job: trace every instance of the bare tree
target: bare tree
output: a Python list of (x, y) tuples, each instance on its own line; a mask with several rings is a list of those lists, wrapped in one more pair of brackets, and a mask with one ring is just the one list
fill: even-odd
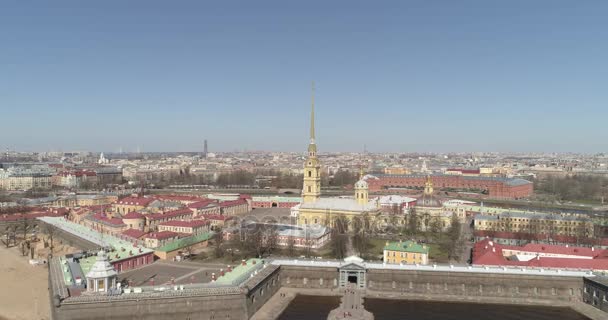
[(26, 241), (27, 239), (27, 234), (34, 226), (31, 221), (25, 218), (22, 218), (20, 222), (21, 229), (23, 233), (23, 241)]
[(278, 244), (278, 232), (275, 226), (271, 225), (260, 224), (256, 224), (254, 227), (250, 227), (246, 230), (245, 235), (245, 245), (248, 250), (256, 254), (257, 257), (263, 257), (264, 255), (272, 253), (276, 248)]
[(224, 255), (224, 248), (222, 247), (223, 241), (223, 239), (222, 232), (219, 232), (215, 234), (214, 239), (215, 248), (214, 249), (214, 253), (217, 258), (223, 257)]
[(418, 215), (415, 208), (411, 208), (408, 216), (408, 220), (407, 223), (408, 223), (407, 230), (409, 234), (413, 236), (414, 235), (418, 232), (418, 223), (419, 225), (418, 219)]
[(44, 224), (42, 232), (47, 235), (47, 236), (49, 240), (49, 245), (51, 256), (53, 253), (54, 245), (53, 243), (54, 237), (57, 231), (58, 230), (56, 226), (46, 223), (48, 224)]
[(340, 259), (344, 258), (347, 252), (348, 235), (346, 234), (348, 230), (348, 221), (346, 217), (342, 215), (337, 215), (339, 216), (334, 217), (333, 223), (333, 227), (331, 231), (331, 235), (330, 246), (333, 254), (335, 258)]
[(295, 240), (290, 237), (288, 241), (287, 249), (287, 253), (289, 256), (293, 256), (296, 254), (295, 245)]

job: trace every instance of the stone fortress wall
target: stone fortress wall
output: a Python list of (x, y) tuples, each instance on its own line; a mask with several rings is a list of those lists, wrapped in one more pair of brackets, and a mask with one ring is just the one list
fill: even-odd
[[(53, 319), (170, 319), (174, 320), (211, 319), (248, 319), (268, 301), (281, 287), (322, 289), (333, 290), (338, 289), (339, 273), (337, 267), (318, 265), (312, 266), (271, 264), (237, 287), (203, 288), (187, 291), (129, 295), (68, 298), (62, 301), (51, 298), (53, 306)], [(378, 269), (367, 269), (366, 291), (380, 293), (398, 295), (409, 295), (413, 299), (428, 299), (443, 300), (447, 297), (467, 298), (471, 301), (501, 303), (549, 304), (566, 306), (571, 303), (581, 301), (583, 282), (582, 277), (549, 274), (538, 271), (538, 274), (497, 274), (489, 273)], [(52, 297), (61, 292), (60, 282), (51, 281)]]

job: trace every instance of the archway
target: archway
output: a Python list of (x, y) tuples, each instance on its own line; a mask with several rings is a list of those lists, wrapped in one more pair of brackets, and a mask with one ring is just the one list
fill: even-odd
[(271, 207), (275, 208), (273, 207), (278, 207), (278, 204), (276, 202), (272, 202), (272, 203)]

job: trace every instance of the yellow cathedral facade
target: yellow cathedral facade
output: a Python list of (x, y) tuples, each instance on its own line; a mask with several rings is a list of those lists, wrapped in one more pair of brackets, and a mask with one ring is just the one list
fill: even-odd
[(381, 213), (377, 200), (370, 201), (368, 195), (368, 185), (361, 174), (360, 180), (355, 183), (355, 191), (354, 198), (321, 198), (321, 165), (317, 155), (317, 148), (315, 138), (314, 113), (314, 94), (312, 100), (310, 126), (310, 140), (308, 148), (308, 155), (304, 165), (304, 173), (302, 195), (302, 202), (298, 205), (297, 212), (297, 224), (316, 224), (331, 227), (336, 218), (341, 217), (350, 222), (356, 217), (360, 217), (366, 215), (372, 220)]

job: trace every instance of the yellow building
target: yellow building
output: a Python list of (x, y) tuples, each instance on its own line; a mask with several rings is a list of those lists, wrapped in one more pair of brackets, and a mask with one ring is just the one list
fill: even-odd
[(451, 225), (452, 219), (455, 214), (461, 223), (465, 222), (466, 217), (466, 213), (464, 210), (460, 210), (444, 207), (442, 199), (434, 195), (434, 190), (430, 175), (427, 180), (423, 194), (418, 200), (415, 207), (415, 211), (418, 218), (419, 229), (423, 231), (429, 231), (433, 229), (432, 225), (438, 225), (442, 231), (447, 231)]
[(412, 241), (407, 241), (389, 242), (387, 241), (383, 251), (383, 262), (389, 264), (419, 264), (424, 265), (428, 264), (428, 259), (429, 249), (426, 245), (422, 245)]
[(476, 231), (512, 232), (516, 233), (543, 234), (586, 238), (593, 237), (594, 226), (592, 221), (588, 217), (576, 215), (565, 214), (543, 213), (507, 212), (493, 215), (485, 214), (479, 214), (475, 216), (474, 227)]
[(314, 117), (314, 95), (313, 97), (311, 110), (310, 141), (308, 148), (308, 157), (304, 164), (304, 177), (302, 195), (302, 201), (296, 210), (298, 224), (318, 224), (331, 227), (337, 218), (343, 218), (350, 223), (356, 217), (361, 217), (366, 216), (373, 220), (380, 213), (380, 208), (377, 201), (369, 201), (368, 194), (368, 184), (362, 177), (355, 185), (355, 198), (321, 198), (321, 181), (320, 170), (321, 166), (317, 154), (317, 148), (315, 140)]
[(390, 175), (402, 175), (411, 174), (411, 170), (408, 169), (403, 167), (387, 167), (385, 168), (384, 169), (384, 173)]

